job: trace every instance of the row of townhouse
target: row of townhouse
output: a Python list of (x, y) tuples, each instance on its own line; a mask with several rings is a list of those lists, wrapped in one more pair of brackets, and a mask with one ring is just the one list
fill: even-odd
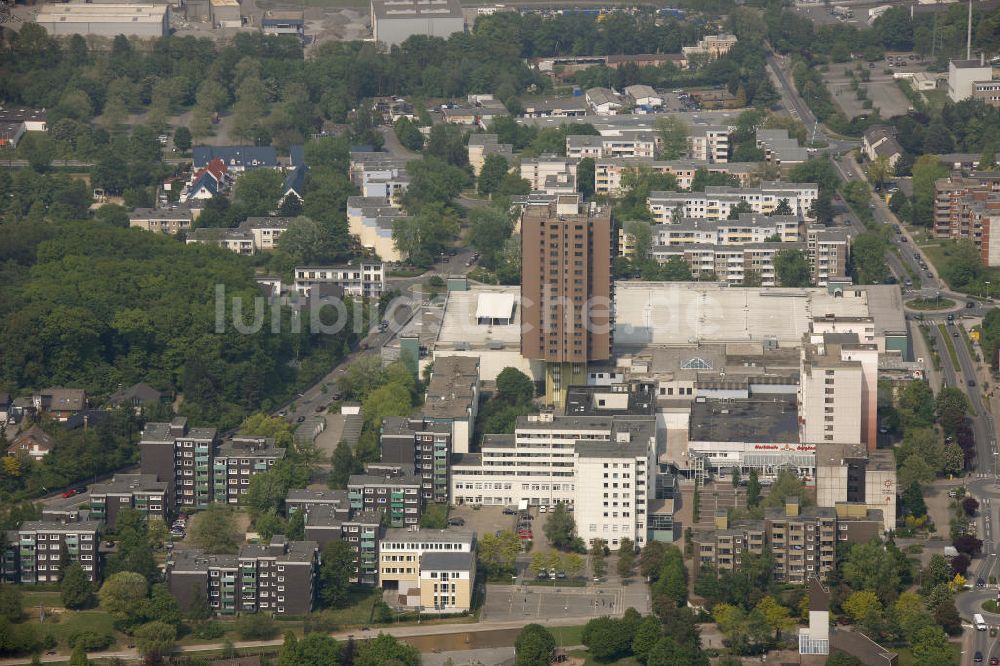
[[(955, 173), (946, 178), (938, 179), (935, 183), (935, 194), (933, 227), (935, 238), (969, 239), (977, 246), (984, 266), (1000, 266), (1000, 174), (989, 172), (973, 172), (968, 177)], [(997, 239), (993, 238), (993, 232), (997, 232)]]
[(272, 251), (278, 248), (278, 241), (291, 222), (291, 218), (279, 217), (249, 217), (236, 228), (218, 228), (204, 227), (195, 229), (186, 235), (187, 244), (203, 243), (216, 245), (240, 255), (253, 255), (263, 251)]
[(745, 201), (753, 213), (768, 215), (772, 213), (784, 202), (788, 203), (790, 214), (812, 220), (812, 207), (818, 195), (818, 187), (814, 184), (763, 181), (757, 188), (740, 188), (724, 186), (708, 186), (704, 192), (652, 191), (647, 201), (655, 223), (664, 224), (672, 222), (675, 216), (716, 220), (727, 220), (735, 208)]

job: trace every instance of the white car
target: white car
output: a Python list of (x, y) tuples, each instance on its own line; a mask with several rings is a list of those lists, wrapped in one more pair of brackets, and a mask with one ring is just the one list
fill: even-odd
[(539, 513), (541, 513), (543, 514), (547, 512), (547, 508), (545, 505), (541, 505), (539, 508)]

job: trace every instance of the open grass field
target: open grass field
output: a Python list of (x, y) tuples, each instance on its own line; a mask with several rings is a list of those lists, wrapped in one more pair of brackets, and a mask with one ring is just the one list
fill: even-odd
[(70, 637), (84, 632), (105, 633), (110, 633), (120, 642), (121, 635), (114, 631), (112, 616), (104, 611), (96, 610), (87, 610), (85, 611), (67, 611), (57, 614), (48, 614), (44, 623), (38, 623), (37, 610), (34, 616), (29, 622), (37, 627), (39, 636), (51, 635), (58, 641), (60, 648), (67, 648)]

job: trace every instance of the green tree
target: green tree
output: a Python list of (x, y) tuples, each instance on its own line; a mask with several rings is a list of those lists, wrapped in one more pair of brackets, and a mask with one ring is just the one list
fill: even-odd
[(751, 468), (749, 475), (747, 490), (747, 503), (748, 507), (755, 507), (760, 503), (762, 486), (761, 486), (756, 468)]
[(498, 396), (513, 405), (518, 405), (530, 403), (534, 396), (534, 382), (525, 374), (513, 367), (506, 367), (497, 375), (496, 384)]
[(319, 597), (327, 607), (337, 607), (346, 604), (348, 600), (346, 594), (350, 584), (350, 578), (354, 571), (354, 551), (347, 541), (338, 540), (328, 543), (323, 549), (319, 574)]
[(876, 594), (869, 590), (861, 590), (853, 593), (844, 601), (842, 605), (846, 613), (856, 622), (860, 623), (872, 613), (880, 614), (883, 612), (883, 608)]
[(588, 157), (580, 160), (577, 166), (577, 191), (585, 197), (589, 197), (593, 195), (595, 190), (595, 176), (596, 166), (593, 158)]
[(198, 514), (192, 521), (189, 536), (192, 542), (207, 553), (218, 554), (235, 554), (242, 539), (236, 527), (232, 510), (224, 505), (213, 504), (207, 509)]
[(770, 214), (772, 216), (787, 216), (794, 215), (794, 212), (791, 208), (787, 198), (782, 198)]
[(60, 584), (61, 595), (64, 606), (71, 609), (79, 609), (87, 607), (93, 602), (94, 596), (93, 585), (78, 562), (72, 562), (64, 568), (62, 580)]
[(493, 153), (486, 156), (483, 165), (479, 174), (477, 188), (479, 193), (485, 195), (491, 195), (499, 190), (504, 177), (508, 173), (509, 167), (506, 159), (500, 154)]
[(556, 644), (554, 637), (546, 628), (539, 624), (532, 623), (524, 626), (515, 640), (515, 666), (548, 666)]
[(278, 635), (279, 631), (278, 625), (272, 617), (261, 614), (252, 614), (243, 616), (236, 622), (236, 630), (241, 639), (246, 641), (255, 640), (269, 640)]
[(606, 572), (605, 545), (604, 541), (600, 539), (594, 539), (592, 543), (590, 554), (590, 564), (592, 576), (600, 578), (604, 576)]
[(663, 633), (662, 625), (655, 616), (649, 615), (644, 618), (637, 629), (634, 636), (631, 648), (634, 656), (641, 663), (645, 664), (648, 654), (662, 637)]
[(485, 533), (479, 541), (477, 554), (480, 565), (488, 574), (512, 571), (516, 558), (521, 551), (521, 542), (517, 535), (512, 530), (505, 530), (498, 533)]
[(297, 639), (294, 633), (288, 631), (277, 661), (277, 666), (311, 666), (315, 664), (328, 664), (335, 666), (340, 663), (341, 647), (337, 641), (331, 637), (318, 633), (308, 633), (301, 640)]
[(505, 244), (511, 236), (513, 228), (509, 213), (504, 209), (496, 205), (472, 209), (468, 214), (469, 224), (468, 243), (481, 254), (479, 264), (489, 270), (497, 270), (502, 258)]
[(732, 467), (731, 474), (731, 483), (734, 488), (738, 488), (741, 484), (741, 475), (739, 465)]
[(354, 453), (349, 444), (345, 440), (338, 443), (332, 457), (332, 469), (328, 480), (330, 488), (336, 488), (343, 489), (347, 487), (347, 483), (351, 475), (360, 473), (363, 469), (361, 463), (355, 457)]
[(939, 393), (936, 400), (936, 410), (938, 421), (946, 434), (954, 435), (964, 424), (968, 411), (968, 401), (966, 395), (959, 389), (952, 387), (944, 387)]
[(676, 546), (668, 545), (664, 547), (664, 553), (660, 572), (655, 583), (652, 587), (654, 595), (663, 595), (671, 600), (675, 606), (683, 606), (687, 601), (688, 579), (687, 570), (684, 564), (682, 553)]
[(617, 569), (619, 575), (622, 579), (626, 579), (630, 577), (635, 566), (635, 562), (636, 558), (634, 545), (631, 539), (624, 537), (620, 540)]
[(839, 652), (830, 655), (824, 662), (825, 666), (862, 666), (861, 662), (855, 657), (846, 654), (846, 653)]
[(632, 639), (627, 632), (623, 630), (622, 621), (608, 617), (599, 617), (591, 620), (584, 626), (581, 639), (593, 658), (600, 661), (611, 661), (627, 655), (631, 650)]
[(192, 143), (192, 137), (190, 129), (185, 126), (179, 126), (174, 133), (174, 144), (177, 149), (182, 152), (186, 152), (191, 149)]
[(917, 666), (938, 666), (942, 664), (953, 663), (954, 659), (952, 648), (944, 631), (939, 626), (930, 626), (920, 630), (915, 637), (912, 644), (913, 664)]
[(897, 401), (897, 407), (900, 413), (900, 420), (910, 428), (923, 428), (933, 424), (935, 416), (935, 402), (933, 393), (927, 381), (912, 381), (907, 383), (899, 393)]
[(431, 266), (456, 237), (459, 231), (459, 222), (454, 212), (439, 203), (429, 203), (422, 206), (418, 213), (410, 217), (400, 217), (393, 222), (393, 238), (397, 249), (415, 265), (423, 267)]
[(912, 168), (912, 180), (914, 197), (912, 202), (913, 224), (920, 226), (930, 226), (933, 219), (933, 204), (935, 193), (935, 181), (948, 175), (949, 171), (948, 167), (939, 161), (936, 155), (926, 154), (918, 158)]
[(761, 613), (774, 632), (775, 640), (780, 639), (781, 633), (785, 631), (789, 631), (796, 623), (787, 607), (779, 603), (774, 597), (767, 595), (760, 600), (755, 606), (755, 610)]
[(784, 287), (808, 287), (811, 281), (811, 273), (807, 259), (802, 251), (794, 249), (784, 249), (775, 253), (773, 261), (776, 276), (780, 285)]
[(412, 408), (412, 398), (409, 390), (395, 383), (390, 383), (375, 390), (362, 402), (362, 410), (367, 423), (377, 430), (381, 425), (383, 418), (387, 416), (407, 416)]
[(918, 518), (927, 515), (927, 508), (923, 498), (923, 492), (919, 482), (913, 481), (902, 493), (900, 502), (902, 511), (904, 515), (911, 515)]
[(626, 235), (632, 246), (632, 259), (633, 263), (644, 262), (649, 258), (652, 247), (652, 229), (648, 222), (644, 220), (630, 220), (623, 223), (623, 228)]
[(141, 616), (148, 589), (146, 579), (143, 575), (132, 572), (120, 572), (114, 574), (105, 580), (98, 594), (101, 609), (109, 613), (114, 618), (117, 625), (126, 627), (134, 624)]
[(682, 120), (673, 116), (664, 116), (656, 120), (655, 127), (660, 136), (661, 141), (659, 159), (666, 160), (677, 160), (687, 155), (690, 130), (687, 124)]
[(151, 621), (136, 628), (134, 635), (136, 646), (142, 656), (161, 655), (169, 651), (173, 646), (176, 640), (176, 629), (173, 625), (159, 621)]
[(385, 666), (389, 664), (401, 666), (420, 666), (420, 653), (413, 647), (396, 639), (392, 636), (380, 633), (377, 638), (363, 642), (359, 648), (354, 661), (354, 666)]
[(753, 214), (753, 207), (745, 200), (741, 200), (734, 206), (730, 209), (730, 213), (727, 217), (728, 220), (738, 220), (742, 214)]
[(338, 251), (330, 237), (330, 233), (321, 223), (304, 216), (299, 216), (289, 222), (288, 227), (282, 234), (278, 240), (278, 248), (290, 258), (292, 264), (317, 264), (329, 261), (337, 256)]
[[(88, 660), (86, 652), (82, 646), (78, 644), (73, 649), (69, 662), (69, 666), (88, 666), (91, 662)], [(41, 663), (39, 659), (38, 663)]]
[(410, 151), (418, 151), (423, 148), (424, 138), (417, 125), (407, 117), (400, 117), (393, 123), (393, 128), (401, 144)]
[(561, 550), (572, 548), (576, 538), (576, 525), (573, 516), (567, 509), (566, 505), (562, 502), (558, 502), (548, 517), (543, 530), (546, 537), (551, 545)]
[(273, 169), (262, 168), (248, 170), (237, 179), (234, 188), (234, 200), (243, 205), (248, 215), (264, 216), (269, 214), (278, 205), (278, 201), (283, 193), (284, 178), (281, 172)]
[(843, 567), (844, 580), (856, 591), (873, 591), (880, 600), (890, 601), (895, 599), (901, 582), (900, 564), (895, 558), (886, 556), (887, 547), (878, 539), (874, 539), (867, 543), (855, 544), (851, 547)]
[(466, 145), (466, 135), (462, 128), (454, 124), (441, 123), (432, 126), (425, 150), (426, 154), (433, 156), (452, 165), (461, 167), (468, 163), (468, 155)]

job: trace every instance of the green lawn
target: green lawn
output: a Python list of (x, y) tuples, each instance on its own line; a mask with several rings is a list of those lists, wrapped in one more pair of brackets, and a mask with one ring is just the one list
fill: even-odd
[(552, 633), (558, 646), (573, 646), (582, 644), (582, 636), (584, 625), (568, 626), (549, 627), (550, 632)]
[[(909, 648), (892, 648), (892, 651), (897, 652), (899, 656), (898, 666), (912, 666), (914, 663), (914, 658)], [(946, 663), (941, 666), (948, 666), (960, 664), (961, 650), (961, 645), (953, 642), (949, 644), (953, 653), (953, 658)]]
[[(978, 280), (962, 288), (958, 288), (954, 285), (948, 285), (955, 291), (965, 293), (975, 296), (982, 297), (987, 296), (985, 281), (991, 282), (989, 295), (994, 296), (1000, 293), (1000, 267), (984, 267)], [(954, 244), (949, 242), (942, 242), (938, 244), (928, 245), (921, 248), (935, 268), (938, 275), (947, 275), (947, 268), (951, 260)]]
[(381, 597), (381, 590), (377, 589), (370, 589), (356, 590), (349, 593), (351, 604), (345, 607), (321, 611), (322, 615), (339, 627), (367, 625), (372, 622), (372, 610), (375, 604)]
[(928, 109), (933, 112), (941, 111), (947, 99), (947, 92), (943, 90), (930, 90), (921, 92), (927, 101)]
[(938, 327), (943, 337), (951, 360), (954, 368), (959, 369), (960, 367), (956, 349), (955, 348), (949, 329), (945, 324), (938, 324)]
[(611, 662), (598, 661), (589, 656), (586, 650), (583, 650), (570, 652), (569, 655), (575, 657), (581, 657), (585, 659), (584, 666), (639, 666), (640, 662), (634, 657), (627, 657)]
[(935, 299), (915, 298), (905, 303), (906, 306), (913, 309), (927, 311), (949, 309), (955, 306), (955, 301), (945, 298)]
[(54, 591), (26, 591), (22, 593), (22, 605), (26, 612), (30, 613), (33, 609), (37, 614), (37, 608), (40, 604), (47, 608), (57, 607), (61, 608), (63, 604), (60, 592)]
[(37, 622), (37, 611), (30, 623), (36, 625), (39, 635), (51, 634), (59, 643), (61, 648), (67, 648), (69, 636), (86, 631), (101, 633), (110, 633), (118, 637), (117, 632), (114, 631), (112, 617), (107, 612), (96, 610), (69, 612), (47, 615), (45, 623)]

